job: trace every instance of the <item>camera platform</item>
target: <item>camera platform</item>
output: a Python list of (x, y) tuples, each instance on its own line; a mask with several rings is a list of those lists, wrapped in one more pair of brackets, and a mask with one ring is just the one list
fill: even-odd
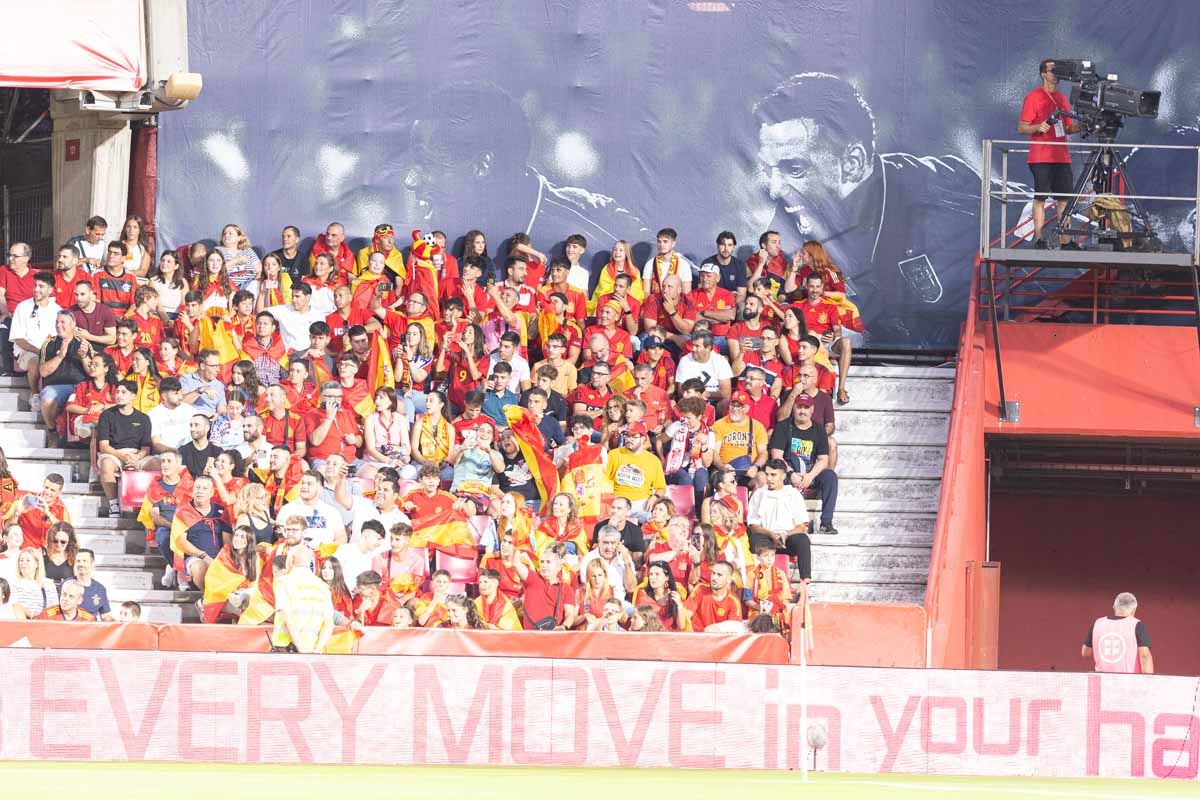
[(1030, 247), (1014, 248), (988, 247), (982, 254), (983, 260), (996, 263), (1027, 266), (1076, 267), (1086, 269), (1105, 266), (1150, 269), (1157, 267), (1173, 269), (1189, 269), (1193, 267), (1193, 257), (1191, 253), (1150, 253), (1129, 251), (1036, 249)]

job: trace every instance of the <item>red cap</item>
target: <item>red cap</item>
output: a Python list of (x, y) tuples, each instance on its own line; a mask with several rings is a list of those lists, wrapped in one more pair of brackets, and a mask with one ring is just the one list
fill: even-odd
[(730, 400), (731, 404), (737, 404), (747, 406), (751, 405), (752, 401), (750, 395), (745, 390), (738, 390), (733, 393)]
[(644, 422), (640, 421), (636, 421), (628, 425), (626, 429), (626, 435), (647, 435), (648, 431)]
[(795, 405), (804, 406), (814, 406), (814, 400), (810, 395), (803, 393), (797, 396), (795, 400)]

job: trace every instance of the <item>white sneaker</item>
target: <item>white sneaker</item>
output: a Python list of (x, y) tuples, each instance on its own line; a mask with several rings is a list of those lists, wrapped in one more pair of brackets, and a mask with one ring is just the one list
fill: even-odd
[(161, 582), (164, 589), (173, 589), (177, 584), (177, 578), (176, 573), (172, 566), (168, 565), (164, 571)]

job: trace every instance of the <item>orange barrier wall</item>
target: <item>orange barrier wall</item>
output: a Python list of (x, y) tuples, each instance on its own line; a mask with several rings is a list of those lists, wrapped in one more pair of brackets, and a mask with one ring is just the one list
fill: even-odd
[(985, 429), (988, 434), (1115, 436), (1200, 438), (1200, 428), (1195, 427), (1194, 410), (1200, 403), (1200, 352), (1194, 327), (1000, 323), (999, 334), (1006, 398), (1022, 403), (1019, 424), (1000, 423), (998, 419), (999, 395), (989, 325), (980, 325), (987, 335)]
[(954, 396), (925, 603), (930, 629), (930, 667), (963, 668), (970, 666), (967, 626), (967, 561), (984, 561), (986, 546), (986, 483), (983, 410), (986, 348), (983, 335), (976, 332), (978, 273), (976, 269), (958, 354)]
[(1068, 496), (992, 493), (992, 555), (1003, 562), (999, 648), (999, 665), (1001, 669), (1079, 671), (1090, 669), (1090, 662), (1080, 657), (1080, 644), (1093, 621), (1107, 612), (1118, 591), (1132, 591), (1140, 602), (1137, 616), (1145, 622), (1151, 638), (1156, 673), (1200, 675), (1200, 548), (1196, 535), (1200, 500), (1186, 497)]
[[(814, 665), (850, 665), (874, 667), (925, 667), (926, 612), (921, 606), (909, 604), (831, 604), (815, 603), (811, 606), (813, 647), (807, 661)], [(793, 616), (792, 631), (792, 663), (800, 663), (800, 629), (797, 610)]]
[(133, 650), (158, 650), (158, 625), (146, 623), (110, 623), (102, 622), (74, 624), (55, 621), (32, 620), (0, 622), (0, 647), (59, 648)]

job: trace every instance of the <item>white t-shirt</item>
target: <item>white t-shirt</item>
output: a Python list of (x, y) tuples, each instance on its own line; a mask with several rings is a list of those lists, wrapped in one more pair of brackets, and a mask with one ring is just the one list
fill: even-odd
[(275, 519), (285, 523), (291, 516), (299, 516), (305, 518), (307, 527), (304, 537), (312, 546), (333, 543), (338, 533), (344, 531), (341, 515), (336, 507), (320, 502), (311, 507), (302, 501), (298, 500), (283, 505)]
[(190, 420), (198, 412), (193, 406), (187, 403), (182, 403), (174, 409), (169, 409), (163, 404), (155, 406), (148, 414), (152, 427), (151, 434), (163, 444), (173, 448), (178, 448), (190, 441)]
[(568, 273), (567, 282), (570, 286), (582, 292), (586, 295), (588, 292), (590, 280), (590, 273), (588, 269), (581, 264), (576, 264), (571, 267)]
[[(524, 380), (530, 380), (531, 375), (529, 363), (525, 358), (519, 355), (514, 355), (512, 360), (508, 362), (512, 368), (509, 390), (515, 394), (520, 395), (522, 391), (520, 383)], [(493, 353), (491, 357), (490, 362), (493, 367), (501, 360), (498, 353)]]
[(85, 237), (81, 237), (73, 242), (83, 259), (95, 259), (101, 266), (105, 262), (109, 240), (105, 238), (94, 244), (89, 244)]
[(675, 375), (676, 383), (681, 384), (692, 378), (699, 378), (706, 381), (706, 390), (713, 393), (720, 389), (720, 380), (731, 380), (733, 376), (728, 360), (717, 352), (712, 351), (706, 362), (702, 363), (696, 361), (691, 354), (685, 355), (679, 360)]
[(279, 305), (267, 309), (278, 322), (282, 338), (286, 347), (290, 351), (296, 351), (307, 350), (310, 346), (309, 327), (315, 322), (324, 320), (327, 313), (321, 313), (310, 305), (309, 310), (303, 314), (299, 313), (290, 305)]
[(369, 520), (377, 520), (384, 526), (384, 549), (387, 549), (386, 540), (392, 526), (399, 522), (411, 523), (410, 518), (396, 506), (386, 513), (380, 512), (373, 503), (362, 498), (355, 499), (364, 501), (365, 505), (355, 504), (350, 541), (356, 543), (361, 533), (363, 523)]
[(61, 309), (51, 297), (45, 307), (36, 307), (35, 300), (31, 297), (20, 302), (13, 311), (9, 337), (11, 341), (23, 339), (36, 348), (40, 349), (47, 339), (55, 335), (56, 316)]
[(339, 561), (347, 587), (353, 591), (358, 577), (361, 573), (372, 569), (373, 558), (389, 550), (386, 544), (373, 551), (364, 554), (357, 543), (347, 543), (338, 547), (334, 555)]

